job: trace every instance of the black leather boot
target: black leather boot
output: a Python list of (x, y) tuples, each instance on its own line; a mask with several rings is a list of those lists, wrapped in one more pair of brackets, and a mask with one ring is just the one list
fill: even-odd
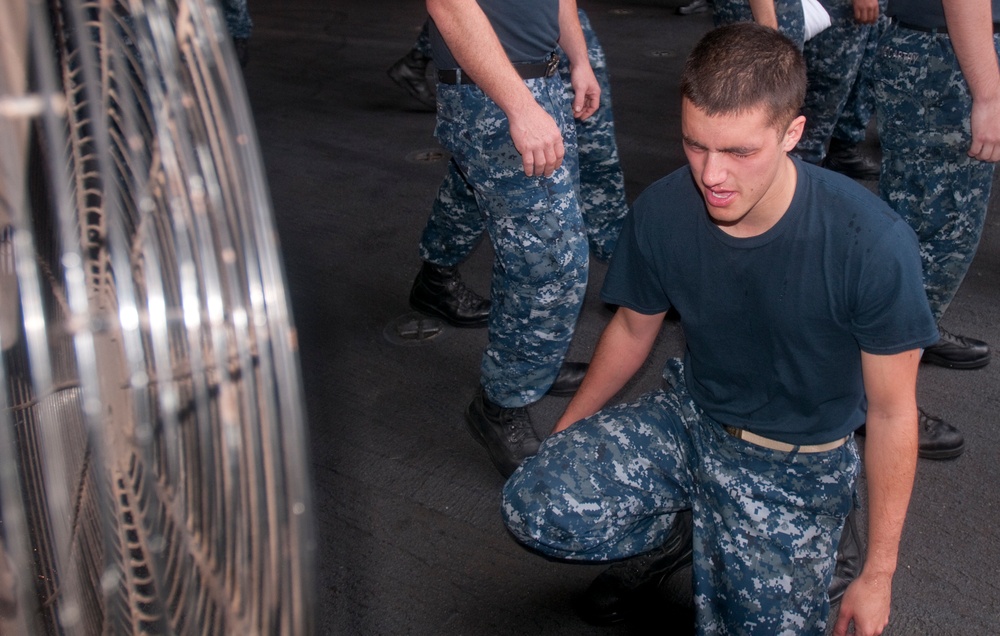
[(427, 68), (431, 59), (413, 49), (390, 67), (387, 71), (389, 77), (409, 94), (430, 110), (436, 110), (436, 97), (426, 75)]
[(412, 286), (409, 301), (413, 309), (431, 316), (438, 317), (455, 327), (470, 328), (487, 326), (490, 307), (490, 301), (473, 292), (465, 286), (456, 267), (442, 267), (425, 261)]
[[(964, 436), (958, 429), (941, 418), (927, 413), (924, 409), (918, 407), (918, 457), (926, 459), (939, 460), (952, 459), (961, 455), (964, 451)], [(866, 425), (862, 424), (854, 433), (859, 436), (866, 436)]]
[(953, 334), (944, 329), (939, 327), (940, 339), (936, 344), (926, 347), (921, 358), (921, 362), (954, 369), (976, 369), (987, 365), (992, 357), (987, 343), (977, 339)]
[(711, 10), (708, 0), (693, 0), (679, 7), (674, 11), (679, 15), (690, 15), (708, 12)]
[(860, 153), (857, 145), (833, 138), (830, 143), (829, 150), (822, 163), (822, 167), (838, 172), (855, 179), (866, 180), (878, 180), (881, 168), (872, 160)]
[(964, 451), (964, 437), (959, 430), (939, 417), (926, 413), (923, 409), (919, 409), (919, 445), (918, 454), (921, 458), (937, 460), (953, 459), (961, 455)]
[(503, 407), (492, 402), (485, 394), (481, 386), (466, 411), (465, 417), (470, 433), (488, 452), (491, 460), (502, 476), (507, 479), (525, 459), (535, 454), (541, 442), (534, 430), (528, 411), (525, 407)]
[(673, 527), (663, 545), (653, 551), (621, 561), (611, 566), (595, 578), (581, 597), (575, 599), (576, 612), (588, 623), (604, 626), (624, 621), (634, 613), (649, 591), (654, 590), (675, 572), (692, 563), (692, 516), (690, 511), (682, 511), (676, 515)]
[[(692, 520), (690, 510), (678, 514), (674, 527), (663, 546), (651, 552), (616, 563), (595, 578), (582, 596), (574, 600), (577, 613), (589, 623), (604, 626), (621, 622), (637, 614), (640, 604), (651, 602), (646, 593), (655, 588), (677, 571), (692, 564)], [(836, 567), (828, 593), (832, 604), (840, 601), (848, 585), (860, 574), (863, 561), (863, 551), (856, 525), (857, 510), (852, 510), (847, 518), (836, 553)]]
[(838, 546), (836, 556), (836, 568), (828, 591), (830, 604), (836, 603), (840, 601), (850, 583), (854, 581), (860, 573), (863, 561), (863, 552), (856, 526), (857, 509), (853, 507), (846, 520)]
[(548, 391), (548, 395), (557, 396), (571, 396), (575, 394), (581, 383), (589, 368), (589, 363), (583, 362), (575, 362), (565, 361), (561, 367), (559, 372), (555, 380)]

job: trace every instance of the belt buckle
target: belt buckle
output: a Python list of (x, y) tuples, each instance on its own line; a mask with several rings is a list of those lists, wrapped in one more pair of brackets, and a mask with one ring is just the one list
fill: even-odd
[(553, 76), (556, 71), (558, 66), (559, 58), (557, 54), (553, 52), (550, 56), (546, 63), (545, 77), (547, 78)]
[(737, 439), (742, 439), (743, 429), (735, 427), (729, 426), (723, 426), (726, 433), (733, 437)]

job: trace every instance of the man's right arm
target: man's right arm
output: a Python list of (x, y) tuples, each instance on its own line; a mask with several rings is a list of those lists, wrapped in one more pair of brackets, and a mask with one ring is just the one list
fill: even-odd
[(561, 131), (551, 116), (539, 105), (510, 62), (488, 18), (476, 2), (471, 0), (426, 0), (427, 10), (459, 65), (476, 83), (507, 115), (514, 145), (521, 155), (525, 174), (529, 176), (550, 176), (560, 165), (565, 153)]
[(636, 372), (649, 355), (664, 320), (664, 313), (649, 315), (639, 313), (624, 307), (619, 307), (600, 338), (588, 371), (578, 391), (557, 423), (552, 432), (559, 432), (576, 422), (597, 412), (615, 395)]

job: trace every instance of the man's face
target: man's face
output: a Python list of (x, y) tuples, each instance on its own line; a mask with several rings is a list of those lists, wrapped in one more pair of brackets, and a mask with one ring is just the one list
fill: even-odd
[(780, 131), (768, 122), (767, 111), (762, 107), (745, 113), (709, 116), (685, 98), (682, 104), (682, 128), (684, 149), (694, 177), (706, 203), (710, 216), (723, 230), (735, 236), (753, 236), (769, 229), (784, 213), (794, 193), (795, 171), (786, 153), (794, 147), (801, 135), (805, 119), (799, 116), (784, 130)]

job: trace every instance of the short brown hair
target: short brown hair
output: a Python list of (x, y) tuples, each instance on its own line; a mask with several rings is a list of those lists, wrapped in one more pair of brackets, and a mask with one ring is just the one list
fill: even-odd
[(722, 26), (707, 33), (699, 42), (688, 57), (681, 77), (681, 94), (696, 107), (711, 116), (742, 113), (764, 105), (768, 112), (768, 123), (782, 130), (798, 115), (803, 105), (806, 89), (806, 67), (802, 54), (793, 42), (775, 30), (752, 22), (744, 22)]

